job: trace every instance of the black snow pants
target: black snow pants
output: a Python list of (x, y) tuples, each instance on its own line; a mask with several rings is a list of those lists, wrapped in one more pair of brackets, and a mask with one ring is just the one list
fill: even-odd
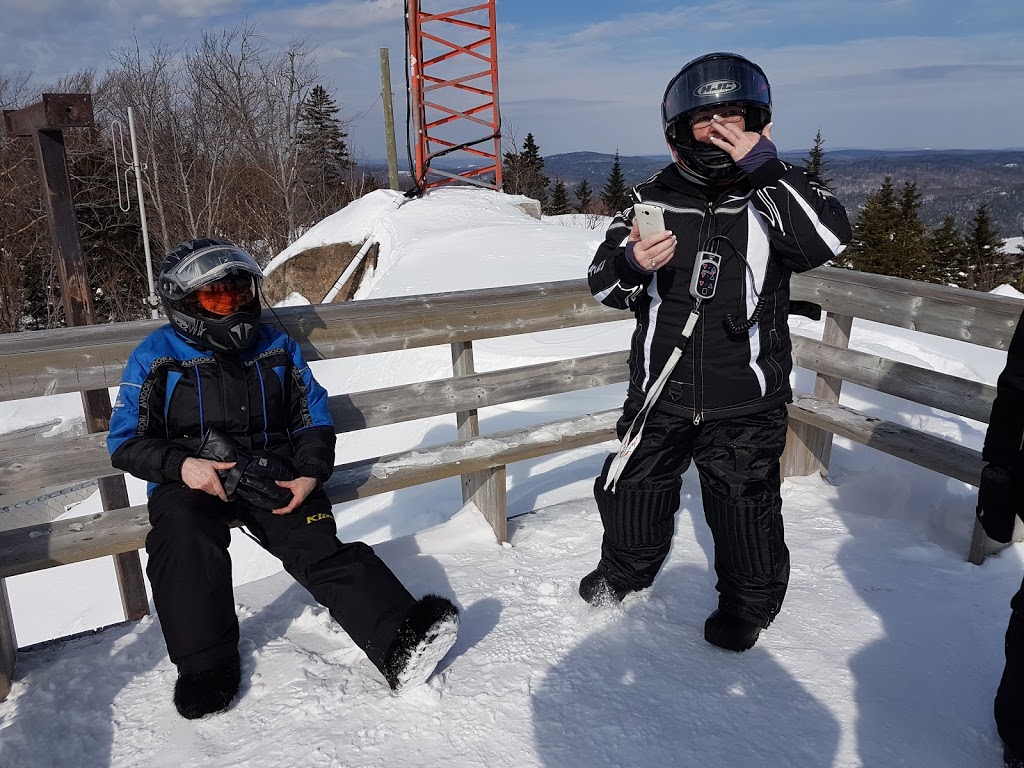
[(1004, 743), (1011, 748), (1016, 755), (1024, 755), (1024, 581), (1021, 587), (1011, 601), (1011, 615), (1005, 638), (1005, 651), (1006, 663), (995, 701), (995, 717), (998, 731)]
[(234, 605), (229, 546), (231, 521), (239, 519), (267, 551), (282, 561), (286, 571), (324, 607), (379, 669), (391, 644), (415, 599), (368, 545), (360, 542), (344, 543), (338, 540), (330, 502), (321, 489), (313, 492), (295, 512), (279, 516), (241, 501), (225, 503), (216, 497), (178, 483), (166, 483), (155, 488), (148, 503), (152, 529), (145, 540), (148, 556), (147, 573), (170, 658), (182, 673), (204, 672), (238, 656), (239, 627)]
[[(669, 552), (683, 475), (692, 460), (698, 468), (705, 516), (714, 540), (719, 609), (766, 627), (780, 611), (789, 581), (790, 559), (784, 539), (780, 487), (780, 459), (785, 447), (788, 416), (784, 405), (770, 411), (695, 425), (686, 418), (659, 409), (650, 414), (642, 438), (617, 482), (615, 493), (602, 489), (611, 461), (610, 456), (595, 483), (595, 495), (604, 527), (600, 568), (614, 587), (637, 590), (650, 586)], [(616, 429), (621, 440), (641, 405), (628, 399)]]

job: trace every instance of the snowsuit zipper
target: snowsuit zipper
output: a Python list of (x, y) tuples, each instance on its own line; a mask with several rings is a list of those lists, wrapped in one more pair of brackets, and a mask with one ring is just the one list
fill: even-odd
[[(703, 369), (702, 365), (703, 355), (703, 328), (705, 320), (702, 312), (699, 322), (699, 327), (695, 329), (691, 373), (693, 385), (694, 411), (693, 425), (700, 425), (703, 420), (703, 402), (702, 391)], [(698, 251), (702, 249), (705, 242), (716, 234), (713, 202), (709, 200), (705, 203), (706, 210), (701, 224), (697, 246)], [(705, 235), (705, 223), (707, 223), (707, 229)], [(699, 335), (700, 341), (695, 338)]]

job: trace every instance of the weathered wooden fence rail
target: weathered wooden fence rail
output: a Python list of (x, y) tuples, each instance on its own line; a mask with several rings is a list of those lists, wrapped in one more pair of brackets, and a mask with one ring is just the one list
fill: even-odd
[[(455, 414), (460, 439), (447, 444), (338, 466), (325, 489), (336, 503), (449, 477), (462, 476), (464, 500), (474, 500), (502, 541), (505, 537), (505, 466), (511, 463), (613, 439), (617, 409), (480, 437), (477, 416), (479, 408), (625, 381), (628, 376), (625, 353), (617, 352), (485, 373), (474, 372), (472, 342), (482, 339), (623, 320), (624, 315), (595, 303), (582, 280), (556, 283), (277, 310), (281, 320), (310, 361), (445, 344), (452, 345), (452, 378), (330, 397), (336, 429), (343, 432), (445, 414)], [(798, 393), (790, 407), (792, 424), (783, 471), (787, 476), (827, 469), (833, 433), (976, 486), (982, 465), (979, 451), (838, 404), (842, 383), (846, 381), (986, 423), (994, 395), (993, 386), (846, 349), (854, 317), (999, 349), (1007, 349), (1023, 305), (1017, 300), (893, 278), (825, 268), (793, 278), (793, 298), (817, 302), (827, 314), (823, 340), (793, 337), (796, 364), (817, 373), (814, 393)], [(116, 387), (130, 352), (160, 322), (149, 321), (0, 336), (0, 401)], [(43, 568), (138, 550), (149, 528), (145, 506), (109, 510), (86, 517), (0, 532), (0, 698), (5, 697), (14, 668), (17, 646), (3, 579)], [(102, 432), (0, 450), (0, 496), (36, 490), (51, 484), (56, 472), (64, 483), (112, 475)], [(979, 563), (991, 545), (976, 527), (969, 557)]]

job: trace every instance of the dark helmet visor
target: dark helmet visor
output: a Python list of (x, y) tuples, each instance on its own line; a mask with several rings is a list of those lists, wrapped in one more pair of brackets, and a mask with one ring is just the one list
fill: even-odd
[(230, 274), (250, 275), (254, 278), (263, 279), (262, 271), (252, 256), (240, 249), (222, 245), (213, 245), (199, 250), (187, 256), (168, 270), (160, 273), (160, 290), (170, 300), (180, 299), (201, 287), (221, 280)]

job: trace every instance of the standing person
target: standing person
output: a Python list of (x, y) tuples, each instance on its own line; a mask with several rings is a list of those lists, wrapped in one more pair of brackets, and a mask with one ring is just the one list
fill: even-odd
[(234, 605), (229, 551), (230, 523), (239, 520), (266, 550), (280, 559), (289, 574), (323, 604), (396, 690), (424, 682), (457, 639), (458, 611), (449, 600), (432, 594), (417, 601), (366, 543), (338, 541), (330, 501), (321, 487), (333, 470), (336, 437), (324, 388), (315, 380), (292, 337), (261, 321), (259, 290), (263, 275), (253, 257), (228, 241), (206, 238), (183, 243), (167, 254), (159, 269), (158, 288), (169, 323), (153, 332), (134, 351), (125, 370), (112, 417), (108, 443), (113, 466), (149, 482), (148, 575), (168, 652), (179, 673), (172, 698), (180, 715), (191, 720), (229, 707), (240, 685), (239, 627)]
[(733, 53), (711, 53), (689, 62), (668, 84), (662, 103), (663, 130), (674, 162), (632, 190), (633, 200), (662, 208), (666, 230), (641, 239), (633, 208), (615, 215), (587, 273), (593, 296), (608, 306), (631, 310), (637, 318), (630, 353), (630, 382), (617, 434), (626, 444), (618, 456), (610, 456), (595, 483), (595, 495), (604, 528), (600, 562), (580, 583), (580, 595), (591, 604), (618, 601), (651, 585), (670, 549), (683, 474), (693, 460), (698, 468), (706, 520), (713, 535), (719, 604), (704, 625), (706, 641), (734, 652), (749, 649), (780, 610), (789, 578), (789, 554), (784, 540), (780, 490), (780, 459), (785, 445), (792, 359), (788, 326), (790, 274), (819, 266), (842, 252), (852, 235), (846, 213), (833, 194), (805, 171), (779, 159), (771, 139), (770, 83), (758, 65)]
[[(992, 408), (982, 454), (986, 465), (982, 472), (977, 511), (978, 517), (989, 538), (1006, 544), (1012, 540), (1017, 516), (1024, 516), (1024, 373), (1024, 314), (1022, 312), (1009, 348), (1006, 364), (997, 381), (997, 395)], [(1004, 744), (1004, 760), (1006, 768), (1024, 768), (1024, 581), (1011, 601), (1011, 614), (1005, 637), (1005, 667), (994, 702), (994, 711), (998, 732)]]

